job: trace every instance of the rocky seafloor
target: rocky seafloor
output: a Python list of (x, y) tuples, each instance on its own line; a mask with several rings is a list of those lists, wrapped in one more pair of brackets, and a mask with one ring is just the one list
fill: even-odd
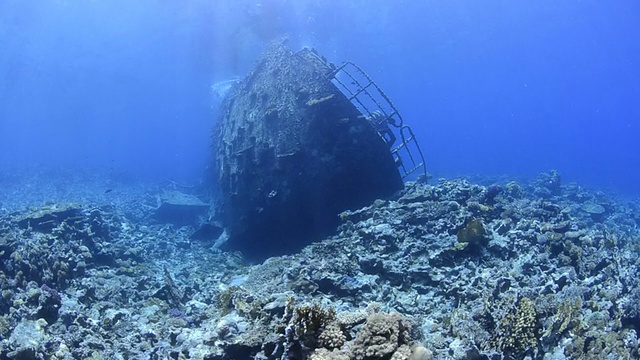
[(221, 251), (212, 242), (193, 239), (194, 226), (165, 224), (152, 216), (156, 187), (119, 201), (105, 201), (110, 189), (96, 198), (82, 197), (79, 203), (60, 203), (0, 210), (0, 359), (395, 359), (639, 359), (640, 301), (640, 205), (572, 184), (562, 185), (558, 173), (551, 171), (526, 184), (507, 182), (485, 186), (462, 180), (442, 180), (433, 185), (409, 183), (401, 193), (358, 210), (343, 212), (337, 235), (311, 245), (296, 254), (271, 258), (260, 264), (247, 265), (240, 254)]

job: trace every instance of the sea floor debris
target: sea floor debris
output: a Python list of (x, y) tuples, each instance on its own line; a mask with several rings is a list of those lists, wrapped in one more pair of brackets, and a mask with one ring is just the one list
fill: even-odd
[[(336, 235), (306, 247), (300, 253), (271, 258), (257, 265), (244, 264), (241, 254), (221, 252), (210, 241), (192, 239), (195, 226), (158, 223), (153, 208), (141, 208), (128, 200), (90, 201), (15, 208), (0, 212), (0, 359), (488, 359), (630, 359), (639, 357), (640, 303), (640, 206), (608, 195), (548, 180), (560, 177), (551, 171), (529, 184), (510, 182), (485, 186), (462, 180), (442, 180), (433, 185), (410, 183), (396, 196), (341, 215), (341, 224)], [(123, 199), (151, 197), (164, 191), (156, 186), (135, 196), (116, 189)]]

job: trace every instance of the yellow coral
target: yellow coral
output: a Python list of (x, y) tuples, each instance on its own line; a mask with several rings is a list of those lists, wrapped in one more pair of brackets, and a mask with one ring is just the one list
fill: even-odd
[(519, 301), (517, 307), (507, 314), (507, 316), (502, 320), (498, 340), (499, 346), (502, 350), (519, 352), (535, 346), (538, 341), (540, 329), (536, 308), (532, 300), (525, 297)]
[(544, 335), (545, 337), (549, 336), (554, 332), (554, 328), (557, 328), (556, 331), (557, 334), (561, 334), (569, 328), (571, 321), (575, 319), (578, 314), (578, 312), (582, 307), (582, 302), (580, 298), (578, 298), (571, 300), (565, 300), (558, 306), (556, 314), (553, 318), (552, 322), (546, 331)]

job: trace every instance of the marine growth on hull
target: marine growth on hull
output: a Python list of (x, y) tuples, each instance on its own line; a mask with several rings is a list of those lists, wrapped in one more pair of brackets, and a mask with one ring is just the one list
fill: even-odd
[[(219, 183), (218, 214), (230, 237), (229, 248), (242, 250), (246, 256), (263, 259), (268, 256), (295, 252), (310, 242), (334, 233), (338, 222), (338, 212), (363, 206), (378, 198), (388, 197), (403, 187), (402, 178), (418, 170), (425, 171), (424, 160), (410, 128), (404, 123), (400, 114), (380, 88), (358, 67), (350, 63), (338, 68), (309, 48), (295, 53), (279, 42), (271, 44), (258, 60), (249, 74), (232, 88), (225, 99), (214, 135), (216, 177)], [(402, 154), (410, 155), (405, 166)]]

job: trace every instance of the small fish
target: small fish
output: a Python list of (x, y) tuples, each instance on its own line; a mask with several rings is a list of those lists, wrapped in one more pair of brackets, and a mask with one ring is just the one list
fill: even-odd
[(104, 191), (105, 194), (109, 193), (113, 191), (113, 189), (108, 189)]

